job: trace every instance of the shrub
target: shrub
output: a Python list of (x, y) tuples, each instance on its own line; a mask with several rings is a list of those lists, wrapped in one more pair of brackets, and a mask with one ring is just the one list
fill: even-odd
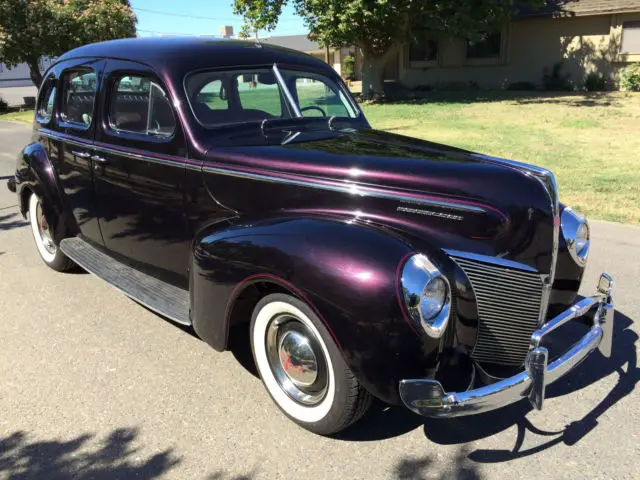
[(343, 73), (345, 79), (352, 80), (355, 78), (355, 65), (356, 61), (354, 55), (350, 54), (344, 58), (344, 62)]
[(8, 108), (8, 104), (5, 100), (0, 97), (0, 113), (2, 113), (6, 112)]
[(620, 86), (622, 90), (627, 91), (640, 92), (640, 64), (633, 64), (628, 66), (621, 72), (620, 81)]
[(585, 89), (589, 92), (600, 91), (604, 91), (606, 88), (606, 78), (603, 74), (595, 72), (590, 72), (586, 77), (584, 83)]
[(546, 67), (543, 70), (543, 79), (542, 83), (544, 90), (551, 91), (570, 91), (574, 90), (574, 86), (570, 79), (570, 74), (562, 74), (561, 71), (563, 66), (563, 62), (559, 62), (550, 67), (552, 68)]
[(518, 81), (512, 83), (507, 86), (507, 90), (514, 91), (523, 91), (536, 90), (536, 85), (531, 82), (525, 81)]

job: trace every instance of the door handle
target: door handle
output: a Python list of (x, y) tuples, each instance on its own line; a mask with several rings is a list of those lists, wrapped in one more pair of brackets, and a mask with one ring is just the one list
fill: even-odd
[(71, 153), (75, 156), (82, 158), (86, 158), (90, 157), (90, 154), (88, 152), (78, 151), (73, 151), (73, 149)]
[(97, 155), (92, 155), (91, 158), (91, 160), (96, 161), (94, 162), (103, 163), (101, 164), (107, 163), (107, 160), (104, 158)]

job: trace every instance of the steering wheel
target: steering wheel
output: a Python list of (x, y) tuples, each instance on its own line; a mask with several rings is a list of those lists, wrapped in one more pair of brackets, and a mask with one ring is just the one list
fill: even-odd
[(319, 110), (323, 117), (325, 117), (328, 115), (327, 114), (321, 107), (313, 105), (311, 105), (300, 109), (300, 111), (301, 113), (308, 110)]

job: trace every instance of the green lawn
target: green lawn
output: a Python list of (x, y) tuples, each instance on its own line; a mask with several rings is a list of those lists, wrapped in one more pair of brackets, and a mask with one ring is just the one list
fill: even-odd
[[(454, 93), (434, 93), (420, 103), (366, 104), (362, 108), (373, 127), (481, 152), (536, 164), (550, 169), (556, 174), (562, 202), (574, 207), (591, 218), (640, 224), (640, 94), (613, 93), (584, 95), (579, 94), (538, 97), (528, 94), (512, 92)], [(0, 119), (32, 122), (33, 110), (0, 115)]]
[(5, 114), (0, 113), (0, 120), (17, 121), (25, 122), (30, 123), (34, 120), (34, 110), (25, 110), (25, 111), (5, 113)]
[(539, 97), (513, 92), (473, 93), (458, 92), (449, 94), (435, 93), (420, 103), (363, 105), (363, 109), (372, 127), (539, 165), (552, 170), (556, 176), (562, 201), (592, 218), (640, 224), (640, 94), (613, 93), (584, 95), (580, 94)]

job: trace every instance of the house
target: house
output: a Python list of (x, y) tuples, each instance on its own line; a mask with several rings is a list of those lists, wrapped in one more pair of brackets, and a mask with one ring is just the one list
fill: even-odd
[(499, 31), (488, 32), (479, 40), (473, 41), (460, 38), (437, 38), (426, 32), (416, 33), (414, 42), (401, 46), (394, 51), (385, 68), (386, 78), (399, 80), (409, 87), (477, 84), (480, 88), (505, 88), (515, 82), (530, 82), (537, 85), (541, 84), (544, 70), (548, 72), (559, 62), (563, 62), (561, 72), (569, 77), (575, 86), (582, 87), (588, 73), (597, 72), (605, 76), (611, 88), (615, 86), (620, 69), (630, 62), (640, 62), (640, 0), (549, 0), (547, 6), (541, 10), (520, 12), (511, 22)]
[[(20, 64), (12, 68), (8, 68), (5, 64), (0, 63), (0, 88), (5, 87), (27, 87), (34, 86), (30, 76), (30, 70), (26, 63)], [(39, 61), (40, 72), (43, 74), (55, 59), (46, 57), (41, 57)]]
[[(323, 47), (316, 42), (310, 39), (307, 35), (302, 34), (300, 35), (272, 36), (266, 37), (261, 37), (257, 39), (260, 43), (279, 46), (296, 50), (309, 54), (329, 64), (340, 74), (343, 70), (345, 58), (350, 55), (355, 58), (354, 75), (357, 79), (361, 78), (361, 53), (355, 48), (327, 48)], [(227, 38), (234, 38), (233, 28), (229, 26), (223, 26), (220, 30), (220, 36)]]

